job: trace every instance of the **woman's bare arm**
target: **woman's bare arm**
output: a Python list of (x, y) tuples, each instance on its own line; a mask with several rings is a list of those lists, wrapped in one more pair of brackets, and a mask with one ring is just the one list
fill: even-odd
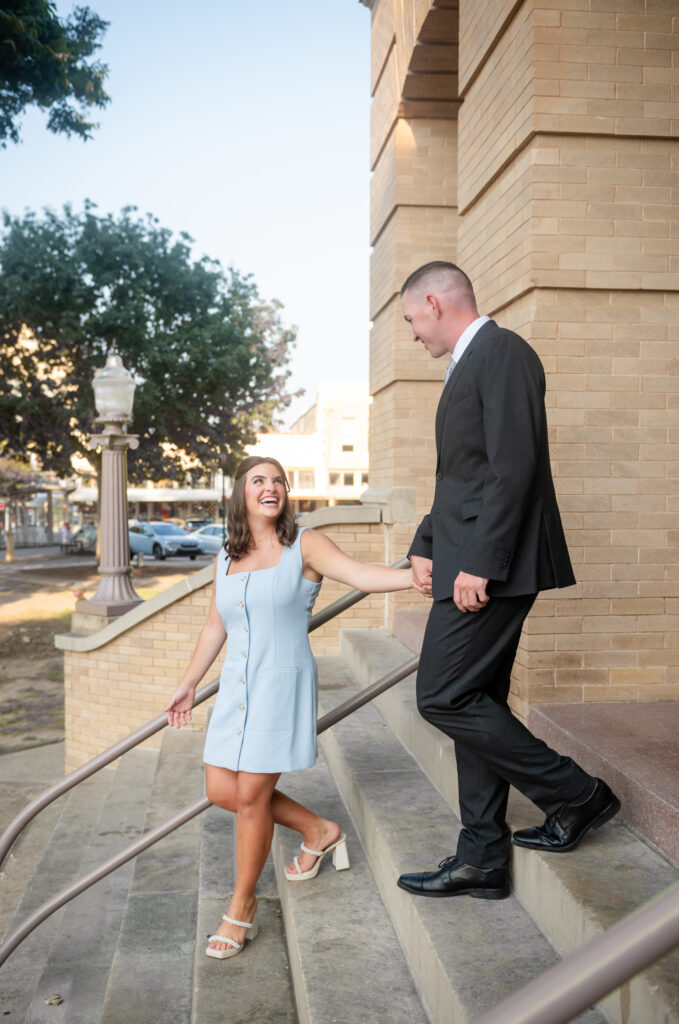
[(388, 592), (413, 588), (412, 570), (408, 569), (399, 570), (381, 565), (360, 562), (346, 554), (328, 536), (307, 528), (302, 535), (301, 544), (305, 570), (312, 570), (304, 574), (311, 576), (311, 572), (348, 585), (365, 592)]

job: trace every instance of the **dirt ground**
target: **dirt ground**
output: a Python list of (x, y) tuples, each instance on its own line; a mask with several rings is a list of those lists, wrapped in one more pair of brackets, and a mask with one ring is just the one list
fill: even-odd
[[(70, 619), (77, 599), (73, 588), (83, 587), (85, 598), (93, 597), (98, 581), (94, 566), (90, 563), (56, 564), (47, 568), (5, 572), (0, 577), (0, 755), (60, 741), (64, 738), (63, 652), (54, 647), (54, 635), (70, 630)], [(134, 571), (134, 588), (145, 600), (175, 583), (198, 566), (185, 569), (171, 564), (159, 566), (152, 564)]]

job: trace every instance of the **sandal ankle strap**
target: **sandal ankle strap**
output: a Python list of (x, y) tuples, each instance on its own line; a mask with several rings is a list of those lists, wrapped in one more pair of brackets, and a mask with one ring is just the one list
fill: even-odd
[(301, 845), (301, 850), (307, 853), (318, 857), (322, 856), (325, 851), (314, 850), (306, 846), (303, 841)]
[[(230, 924), (248, 929), (252, 927), (254, 923), (254, 919), (250, 923), (239, 921), (230, 917), (226, 915), (223, 915), (223, 920)], [(225, 941), (231, 942), (231, 939), (225, 939)]]

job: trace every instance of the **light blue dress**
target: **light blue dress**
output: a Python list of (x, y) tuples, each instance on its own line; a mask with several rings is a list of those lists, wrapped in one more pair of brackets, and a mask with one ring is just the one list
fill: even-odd
[(227, 633), (227, 650), (215, 706), (208, 727), (203, 759), (205, 763), (238, 771), (265, 773), (285, 772), (310, 767), (316, 759), (317, 670), (308, 639), (308, 621), (321, 585), (302, 576), (301, 528), (292, 546), (283, 548), (278, 566), (254, 571), (238, 571), (236, 567), (227, 575), (230, 560), (222, 549), (218, 557), (216, 581), (216, 604)]

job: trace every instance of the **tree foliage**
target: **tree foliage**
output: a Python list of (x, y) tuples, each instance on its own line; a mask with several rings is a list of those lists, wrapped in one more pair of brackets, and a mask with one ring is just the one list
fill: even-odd
[(108, 72), (106, 65), (88, 59), (99, 48), (108, 24), (87, 7), (77, 6), (67, 20), (59, 20), (54, 3), (47, 0), (4, 0), (0, 12), (0, 147), (5, 147), (8, 141), (19, 142), (18, 119), (26, 107), (33, 105), (49, 111), (47, 125), (51, 131), (88, 139), (97, 124), (87, 119), (93, 107), (104, 107), (109, 99), (104, 90), (104, 81)]
[(31, 494), (40, 487), (41, 478), (32, 468), (23, 461), (12, 457), (0, 456), (0, 492), (5, 497), (13, 498), (22, 494)]
[(137, 382), (131, 431), (140, 435), (140, 447), (129, 459), (130, 479), (185, 479), (221, 465), (227, 451), (233, 460), (292, 398), (286, 393), (287, 365), (295, 331), (282, 325), (279, 302), (263, 303), (252, 279), (231, 268), (226, 274), (217, 262), (204, 258), (192, 262), (189, 235), (176, 237), (149, 215), (140, 219), (132, 206), (118, 216), (98, 216), (92, 203), (82, 213), (46, 211), (41, 218), (30, 212), (20, 219), (4, 215), (5, 234), (0, 239), (0, 438), (4, 438), (4, 454), (37, 454), (43, 468), (68, 475), (73, 454), (92, 457), (87, 440), (95, 418), (92, 382), (95, 369), (104, 365), (109, 348), (114, 344)]

